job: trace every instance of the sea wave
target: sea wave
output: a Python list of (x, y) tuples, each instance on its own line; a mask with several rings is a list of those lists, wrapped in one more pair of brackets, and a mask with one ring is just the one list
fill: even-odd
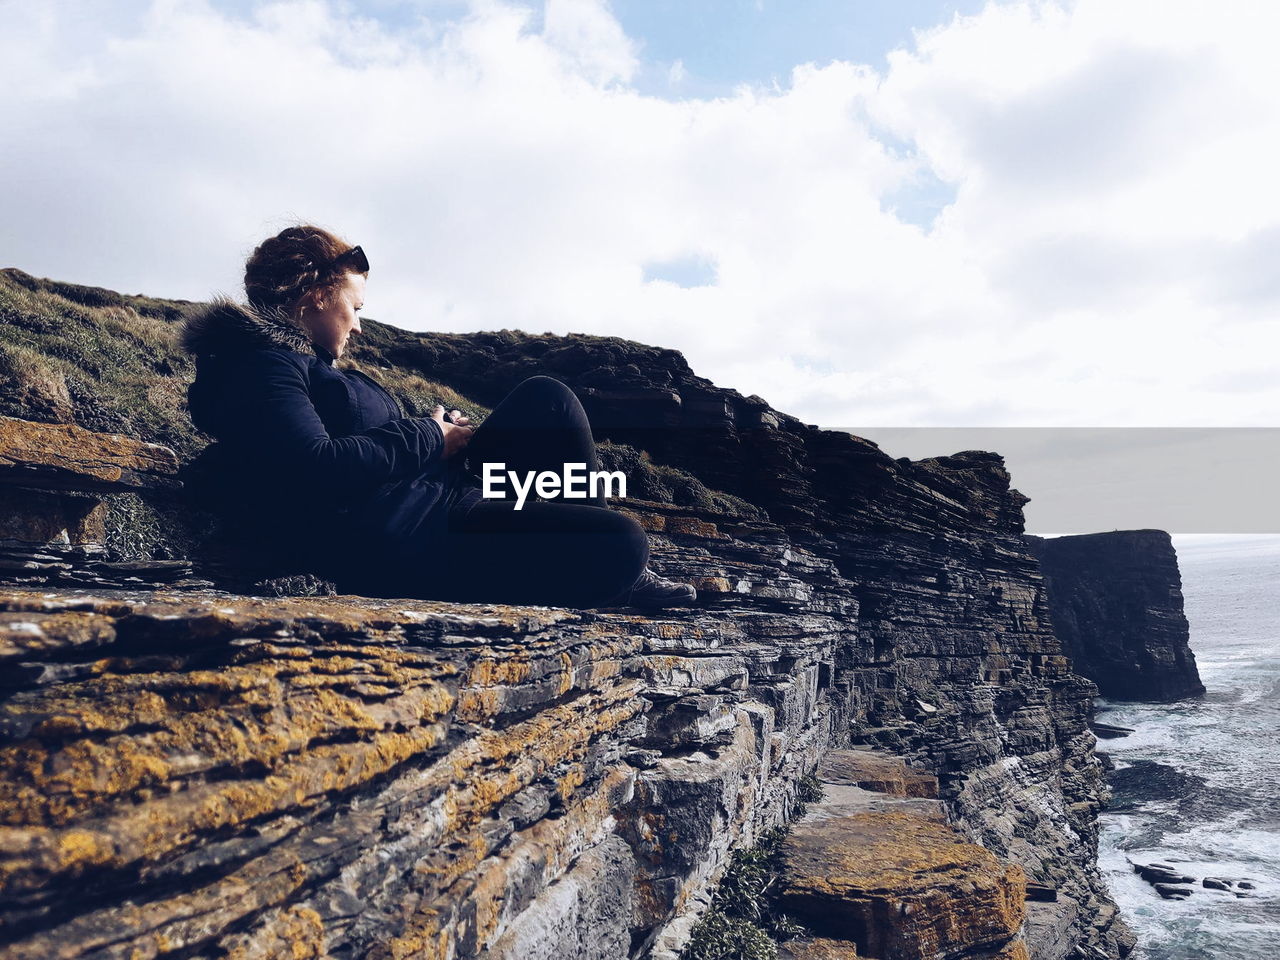
[[(1115, 767), (1112, 776), (1115, 799), (1102, 821), (1099, 861), (1116, 900), (1139, 936), (1138, 960), (1271, 960), (1280, 955), (1280, 643), (1280, 537), (1237, 537), (1233, 538), (1176, 538), (1192, 644), (1207, 691), (1203, 697), (1174, 704), (1097, 703), (1099, 720), (1135, 729), (1132, 735), (1103, 744)], [(1165, 899), (1134, 870), (1134, 864), (1164, 863), (1197, 880), (1186, 900)], [(1204, 877), (1230, 879), (1233, 889), (1217, 890), (1203, 887)]]

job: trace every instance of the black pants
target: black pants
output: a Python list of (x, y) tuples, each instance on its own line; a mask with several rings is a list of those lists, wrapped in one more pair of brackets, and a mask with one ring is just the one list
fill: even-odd
[[(647, 534), (634, 519), (609, 509), (602, 493), (594, 499), (567, 500), (561, 495), (538, 502), (531, 493), (519, 511), (509, 482), (505, 487), (509, 500), (481, 500), (464, 516), (452, 516), (444, 550), (447, 566), (441, 578), (446, 596), (458, 600), (587, 607), (605, 604), (634, 583), (648, 560)], [(539, 376), (524, 381), (497, 406), (476, 431), (464, 451), (469, 472), (480, 478), (485, 462), (506, 464), (504, 469), (525, 477), (529, 472), (552, 471), (562, 475), (565, 463), (585, 464), (588, 472), (600, 469), (589, 421), (578, 399), (568, 387), (554, 378)]]

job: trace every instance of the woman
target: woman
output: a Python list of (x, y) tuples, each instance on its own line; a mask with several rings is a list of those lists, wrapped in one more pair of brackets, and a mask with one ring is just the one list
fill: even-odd
[(207, 487), (222, 510), (248, 522), (265, 544), (281, 545), (345, 589), (375, 595), (575, 606), (621, 605), (666, 606), (692, 603), (694, 588), (657, 577), (647, 567), (648, 545), (644, 530), (631, 518), (609, 509), (603, 495), (587, 501), (549, 498), (515, 509), (515, 500), (482, 500), (478, 477), (486, 462), (504, 462), (508, 471), (562, 471), (565, 463), (585, 463), (588, 472), (599, 468), (589, 423), (578, 399), (562, 382), (546, 377), (532, 377), (513, 390), (476, 429), (460, 413), (437, 406), (430, 417), (406, 417), (394, 398), (370, 377), (335, 365), (353, 334), (358, 334), (369, 263), (362, 250), (313, 225), (286, 229), (256, 247), (245, 268), (246, 307), (221, 299), (187, 316), (183, 344), (196, 355), (197, 376), (189, 391), (189, 408), (195, 425), (218, 440), (206, 463)]

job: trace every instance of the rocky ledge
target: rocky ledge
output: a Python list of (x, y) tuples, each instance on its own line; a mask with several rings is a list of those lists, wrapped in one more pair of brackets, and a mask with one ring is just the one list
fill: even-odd
[(1001, 861), (948, 824), (944, 805), (937, 798), (937, 780), (907, 767), (899, 758), (862, 750), (832, 750), (825, 756), (818, 773), (824, 788), (824, 802), (812, 805), (790, 832), (783, 846), (785, 886), (781, 897), (787, 908), (818, 936), (812, 945), (802, 941), (789, 947), (793, 957), (819, 956), (843, 943), (849, 953), (889, 960), (921, 957), (1026, 960), (1026, 944), (1021, 935), (1025, 918), (1026, 878), (1021, 868)]
[(754, 610), (656, 620), (616, 614), (339, 598), (256, 600), (213, 593), (25, 592), (0, 593), (0, 656), (4, 661), (0, 925), (8, 958), (185, 956), (620, 957), (650, 942), (662, 956), (667, 922), (706, 888), (727, 850), (785, 816), (795, 785), (831, 737), (830, 654), (841, 625), (820, 615), (798, 622)]

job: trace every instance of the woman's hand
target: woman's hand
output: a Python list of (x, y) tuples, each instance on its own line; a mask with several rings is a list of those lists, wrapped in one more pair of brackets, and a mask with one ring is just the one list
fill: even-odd
[(444, 456), (447, 460), (466, 446), (474, 432), (474, 428), (470, 426), (470, 420), (455, 409), (449, 412), (449, 416), (446, 420), (444, 406), (436, 405), (431, 414), (431, 419), (435, 420), (441, 428), (444, 439)]

